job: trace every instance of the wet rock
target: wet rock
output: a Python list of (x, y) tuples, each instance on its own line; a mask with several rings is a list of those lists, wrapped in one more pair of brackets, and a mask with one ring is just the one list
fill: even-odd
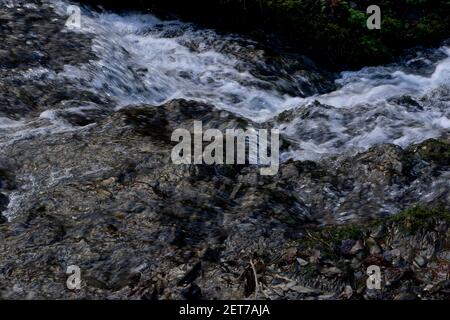
[(450, 251), (446, 250), (448, 251), (445, 251), (441, 252), (438, 256), (438, 258), (447, 262), (450, 262)]
[(0, 224), (6, 223), (7, 222), (7, 218), (2, 215), (0, 215)]
[(414, 258), (414, 265), (419, 268), (422, 268), (426, 266), (427, 262), (426, 258), (423, 257), (419, 255)]
[(0, 39), (0, 54), (7, 58), (2, 64), (2, 69), (9, 69), (24, 70), (34, 67), (55, 68), (59, 70), (63, 69), (64, 65), (76, 64), (93, 58), (94, 56), (91, 50), (86, 50), (85, 47), (90, 47), (91, 41), (88, 37), (64, 30), (65, 19), (56, 14), (49, 3), (45, 1), (35, 0), (29, 1), (15, 0), (12, 7), (3, 7), (1, 12), (3, 19), (7, 19), (8, 24), (2, 24), (2, 29), (6, 32), (1, 32)]
[(352, 249), (356, 244), (356, 241), (351, 239), (346, 239), (348, 240), (343, 240), (341, 244), (341, 248), (340, 249), (342, 254), (347, 255), (345, 254), (350, 254), (350, 253)]
[(441, 141), (434, 139), (430, 139), (410, 148), (411, 152), (418, 154), (422, 159), (435, 163), (441, 166), (450, 166), (450, 144), (445, 141)]
[(14, 178), (10, 170), (5, 170), (0, 168), (0, 190), (12, 190), (16, 187), (15, 185)]
[(16, 120), (37, 116), (42, 112), (65, 100), (79, 100), (99, 102), (98, 97), (91, 93), (83, 92), (67, 79), (56, 79), (55, 74), (62, 71), (66, 65), (79, 65), (95, 58), (92, 48), (91, 37), (66, 30), (65, 25), (66, 20), (57, 14), (48, 2), (39, 0), (28, 1), (16, 0), (12, 6), (1, 6), (0, 13), (9, 22), (2, 25), (0, 35), (0, 56), (5, 58), (0, 64), (0, 89), (2, 93), (0, 100), (1, 105), (0, 116)]
[(341, 249), (341, 254), (346, 255), (355, 255), (361, 251), (365, 249), (364, 248), (363, 244), (359, 241), (349, 239), (347, 240), (342, 241)]
[[(254, 252), (260, 252), (262, 259), (254, 260), (258, 281), (271, 284), (270, 277), (282, 276), (290, 280), (279, 280), (283, 283), (295, 283), (286, 290), (276, 287), (267, 289), (267, 295), (280, 298), (302, 298), (323, 295), (339, 296), (350, 284), (349, 279), (356, 278), (361, 284), (354, 291), (351, 298), (357, 298), (364, 294), (366, 267), (372, 264), (400, 269), (400, 258), (404, 257), (402, 269), (413, 264), (407, 252), (423, 252), (428, 257), (431, 253), (429, 246), (436, 246), (436, 256), (440, 253), (448, 227), (443, 213), (416, 210), (408, 215), (402, 214), (371, 227), (358, 220), (348, 225), (336, 226), (337, 216), (324, 210), (331, 207), (327, 197), (306, 197), (315, 190), (331, 183), (345, 191), (332, 167), (323, 168), (321, 163), (288, 162), (282, 165), (276, 177), (261, 177), (253, 166), (231, 167), (191, 165), (175, 166), (170, 161), (171, 144), (143, 131), (164, 127), (169, 131), (181, 124), (190, 129), (194, 118), (204, 118), (206, 126), (219, 124), (225, 128), (243, 125), (236, 116), (218, 111), (212, 106), (181, 100), (161, 106), (137, 106), (108, 115), (80, 131), (38, 137), (5, 147), (5, 154), (16, 160), (14, 174), (28, 200), (16, 212), (17, 218), (2, 226), (0, 249), (6, 270), (18, 270), (4, 285), (11, 289), (16, 281), (34, 276), (34, 282), (24, 282), (36, 292), (49, 297), (67, 297), (63, 279), (57, 278), (67, 265), (78, 264), (91, 279), (76, 297), (155, 298), (193, 298), (203, 298), (241, 298), (255, 294), (254, 271), (248, 264)], [(364, 166), (375, 166), (371, 156), (356, 155), (349, 160), (353, 165), (339, 166), (340, 171), (350, 168), (348, 174)], [(399, 293), (400, 273), (392, 271), (389, 289), (381, 298), (393, 297)], [(54, 270), (38, 267), (55, 256), (60, 261)], [(247, 292), (235, 276), (246, 270)], [(371, 248), (376, 241), (378, 248), (368, 257), (364, 247)], [(137, 268), (141, 276), (130, 281), (130, 271)], [(27, 190), (27, 177), (32, 174), (34, 187)], [(428, 283), (439, 278), (431, 273), (423, 280)], [(46, 286), (49, 281), (61, 284), (61, 289)], [(376, 240), (370, 236), (380, 230), (380, 224), (385, 232), (379, 233)], [(11, 250), (17, 252), (14, 261), (7, 254)], [(319, 227), (319, 221), (327, 221), (327, 227)], [(21, 297), (19, 293), (8, 291), (12, 296)], [(292, 278), (292, 270), (298, 270), (298, 274)], [(395, 259), (399, 260), (398, 265), (391, 265)], [(403, 171), (395, 170), (395, 176)]]
[(444, 280), (446, 281), (442, 281), (434, 285), (429, 285), (429, 287), (426, 287), (425, 290), (432, 294), (437, 293), (442, 290), (444, 290), (450, 288), (450, 280)]
[(9, 201), (8, 197), (1, 193), (0, 194), (0, 214), (6, 209), (9, 202)]
[(382, 251), (382, 250), (375, 240), (376, 239), (370, 238), (368, 240), (367, 238), (366, 244), (368, 245), (370, 254), (373, 255), (377, 255), (381, 253)]
[(354, 255), (360, 252), (365, 249), (365, 248), (362, 243), (361, 241), (357, 241), (351, 249), (349, 253), (352, 255)]
[(199, 263), (195, 264), (195, 266), (179, 281), (178, 285), (183, 286), (190, 284), (199, 276), (202, 268), (200, 261)]
[(309, 263), (309, 262), (301, 258), (297, 258), (297, 262), (298, 262), (300, 266), (304, 267), (308, 265)]
[(339, 298), (342, 299), (346, 300), (350, 299), (353, 295), (353, 290), (351, 286), (346, 286), (344, 290), (340, 295)]
[(8, 207), (10, 200), (7, 194), (3, 193), (5, 192), (9, 192), (14, 189), (15, 185), (13, 179), (11, 175), (8, 171), (0, 169), (0, 224), (6, 223), (7, 219), (3, 214), (6, 210)]
[(97, 122), (105, 118), (111, 111), (105, 108), (103, 108), (91, 102), (73, 101), (65, 101), (64, 109), (55, 111), (55, 116), (65, 120), (70, 124), (74, 126), (79, 126), (83, 127)]

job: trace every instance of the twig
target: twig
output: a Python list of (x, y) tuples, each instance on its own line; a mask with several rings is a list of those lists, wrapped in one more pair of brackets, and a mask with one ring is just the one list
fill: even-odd
[(258, 279), (255, 267), (252, 259), (250, 259), (250, 263), (254, 274), (255, 282), (255, 298), (256, 300), (259, 292), (259, 288)]

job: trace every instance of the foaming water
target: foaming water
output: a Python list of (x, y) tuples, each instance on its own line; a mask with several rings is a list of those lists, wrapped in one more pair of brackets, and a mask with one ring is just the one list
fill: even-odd
[(303, 160), (317, 160), (325, 156), (347, 152), (360, 152), (378, 144), (391, 143), (404, 147), (431, 138), (449, 136), (450, 132), (450, 50), (447, 46), (430, 52), (418, 52), (417, 57), (395, 65), (365, 68), (355, 72), (343, 72), (336, 82), (340, 87), (335, 92), (307, 98), (301, 106), (290, 113), (287, 121), (279, 122), (279, 127), (291, 139), (296, 142), (296, 147), (285, 153), (282, 157)]
[[(192, 99), (208, 103), (258, 122), (272, 120), (293, 143), (293, 147), (282, 156), (286, 159), (317, 160), (328, 155), (365, 150), (376, 144), (393, 143), (404, 147), (427, 139), (449, 135), (450, 125), (450, 51), (448, 47), (427, 51), (418, 51), (414, 57), (393, 65), (365, 68), (359, 71), (341, 73), (336, 82), (338, 90), (320, 95), (307, 74), (286, 75), (281, 81), (276, 77), (255, 72), (260, 65), (266, 63), (255, 43), (232, 35), (219, 35), (213, 31), (177, 21), (162, 21), (149, 14), (128, 14), (98, 13), (85, 8), (83, 12), (81, 28), (72, 31), (90, 34), (93, 38), (93, 49), (99, 59), (81, 66), (65, 66), (65, 71), (57, 75), (79, 85), (81, 89), (92, 91), (113, 101), (118, 109), (134, 104), (146, 104), (157, 105), (176, 98)], [(51, 123), (46, 129), (33, 128), (26, 134), (38, 134), (72, 129), (59, 120), (56, 113), (49, 111), (41, 115), (40, 123)], [(12, 127), (23, 125), (0, 119), (0, 130), (13, 131), (16, 139), (25, 134)], [(62, 15), (66, 14), (67, 2), (54, 0), (55, 7)], [(286, 82), (295, 83), (296, 92), (284, 90)], [(274, 118), (282, 112), (289, 112), (289, 117)]]
[[(93, 92), (101, 103), (76, 100), (72, 96), (60, 103), (41, 107), (38, 112), (26, 112), (23, 119), (0, 117), (0, 146), (2, 150), (26, 147), (31, 140), (51, 137), (56, 141), (61, 137), (53, 135), (95, 128), (97, 119), (102, 119), (113, 112), (110, 108), (122, 108), (135, 104), (157, 105), (176, 98), (192, 99), (208, 103), (258, 122), (269, 121), (281, 130), (291, 143), (291, 148), (282, 155), (282, 159), (317, 160), (328, 156), (360, 152), (378, 144), (393, 143), (403, 147), (431, 138), (450, 136), (450, 48), (446, 46), (435, 50), (417, 51), (415, 56), (393, 65), (364, 68), (358, 71), (341, 73), (336, 81), (337, 90), (323, 94), (317, 80), (322, 75), (313, 70), (303, 70), (301, 64), (284, 68), (283, 63), (268, 64), (267, 58), (255, 42), (230, 35), (219, 35), (213, 31), (177, 21), (162, 21), (151, 15), (98, 13), (85, 8), (82, 17), (82, 27), (71, 31), (89, 34), (93, 40), (93, 50), (98, 58), (81, 66), (66, 65), (61, 73), (40, 67), (14, 74), (14, 81), (26, 80), (34, 83), (70, 85), (77, 89)], [(29, 198), (36, 193), (77, 178), (83, 179), (111, 169), (102, 163), (97, 163), (88, 171), (83, 167), (56, 168), (50, 172), (18, 175), (20, 188), (8, 194), (9, 203), (4, 216), (12, 218), (34, 203)], [(434, 178), (431, 187), (410, 185), (411, 196), (425, 203), (438, 198), (449, 188), (449, 171)], [(62, 17), (66, 15), (67, 1), (51, 0)], [(405, 191), (395, 186), (385, 192), (393, 198)], [(398, 208), (398, 200), (386, 205), (385, 212), (395, 212)], [(350, 211), (349, 215), (342, 215), (342, 221), (352, 218), (354, 213)], [(423, 184), (423, 180), (417, 180), (416, 184)]]
[[(430, 74), (415, 74), (401, 69), (406, 68), (401, 65), (385, 67), (377, 67), (365, 68), (356, 72), (343, 72), (340, 78), (336, 81), (341, 87), (337, 91), (317, 97), (317, 100), (322, 103), (337, 107), (354, 107), (360, 104), (375, 104), (379, 102), (383, 102), (391, 98), (403, 96), (408, 96), (419, 97), (427, 94), (433, 90), (442, 87), (448, 87), (450, 84), (450, 48), (444, 47), (438, 50), (446, 57), (435, 64), (425, 57), (413, 59), (416, 63), (419, 61), (430, 66), (436, 65), (434, 71)], [(406, 61), (405, 65), (410, 64)]]
[[(92, 89), (112, 97), (118, 102), (119, 108), (132, 104), (160, 104), (176, 98), (192, 99), (206, 102), (257, 121), (263, 121), (270, 118), (279, 111), (299, 104), (303, 98), (291, 97), (277, 89), (274, 83), (253, 75), (253, 68), (247, 62), (259, 53), (254, 47), (254, 43), (232, 36), (220, 36), (210, 29), (197, 29), (192, 25), (176, 21), (162, 21), (151, 15), (141, 14), (118, 15), (111, 13), (101, 13), (87, 12), (83, 15), (81, 32), (86, 32), (94, 35), (93, 49), (99, 60), (80, 67), (67, 66), (63, 76), (79, 81)], [(308, 80), (300, 75), (292, 81), (303, 81), (307, 84)], [(245, 59), (237, 59), (238, 55)]]

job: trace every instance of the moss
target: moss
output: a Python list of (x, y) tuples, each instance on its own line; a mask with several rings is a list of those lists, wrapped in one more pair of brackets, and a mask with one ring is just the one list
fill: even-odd
[(235, 121), (237, 121), (238, 129), (240, 128), (241, 129), (247, 129), (249, 127), (249, 123), (246, 119), (242, 118), (239, 118)]
[(346, 225), (342, 226), (334, 227), (330, 228), (326, 228), (324, 231), (329, 237), (333, 242), (340, 242), (344, 240), (349, 239), (356, 240), (361, 239), (364, 234), (364, 232), (362, 226), (358, 225)]
[(337, 259), (340, 255), (340, 248), (343, 240), (361, 240), (367, 232), (367, 224), (348, 224), (350, 225), (331, 226), (312, 231), (306, 233), (306, 237), (299, 242), (299, 247), (304, 250), (309, 249), (318, 249), (325, 258)]
[(17, 96), (18, 100), (19, 100), (26, 105), (32, 107), (34, 107), (36, 104), (35, 98), (31, 95), (25, 90), (19, 90), (19, 93), (18, 91)]
[(422, 158), (427, 161), (433, 162), (439, 165), (444, 166), (450, 166), (450, 143), (433, 139), (430, 139), (414, 147), (413, 150), (416, 153)]
[(276, 119), (277, 119), (277, 121), (281, 123), (288, 122), (292, 119), (292, 112), (288, 111), (284, 111), (278, 115)]
[[(393, 227), (405, 234), (414, 234), (421, 231), (425, 231), (434, 230), (437, 225), (442, 221), (447, 221), (450, 225), (450, 211), (444, 208), (427, 208), (423, 206), (415, 206), (393, 217), (376, 219), (371, 221), (338, 226), (330, 226), (313, 230), (309, 229), (304, 230), (305, 236), (301, 239), (295, 240), (299, 251), (309, 252), (312, 250), (319, 250), (322, 258), (338, 262), (337, 267), (344, 271), (350, 268), (348, 261), (343, 261), (341, 249), (344, 240), (360, 240), (364, 243), (370, 236), (372, 232), (376, 230), (382, 225), (389, 228)], [(310, 266), (311, 270), (308, 270), (313, 277), (315, 270), (315, 266)]]
[(125, 124), (130, 126), (139, 134), (143, 136), (149, 136), (153, 138), (158, 141), (167, 142), (167, 143), (171, 142), (171, 131), (168, 126), (169, 124), (163, 111), (162, 110), (148, 107), (138, 107), (124, 110), (122, 114)]
[(392, 223), (398, 224), (404, 231), (408, 231), (410, 233), (414, 233), (421, 229), (425, 229), (426, 230), (432, 228), (436, 223), (436, 221), (446, 221), (450, 223), (450, 211), (444, 208), (428, 208), (421, 206), (418, 206), (408, 209), (397, 215), (387, 220)]

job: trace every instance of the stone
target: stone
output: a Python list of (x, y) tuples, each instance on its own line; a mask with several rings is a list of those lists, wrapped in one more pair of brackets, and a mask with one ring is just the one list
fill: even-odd
[(418, 255), (415, 257), (413, 262), (416, 267), (421, 268), (425, 267), (427, 263), (427, 262), (426, 258), (423, 257), (419, 255)]
[(365, 249), (361, 241), (357, 241), (351, 249), (349, 253), (353, 255), (354, 255)]
[(299, 265), (303, 267), (309, 264), (309, 262), (301, 258), (297, 258), (297, 263), (298, 261)]
[(450, 263), (450, 252), (448, 249), (447, 251), (443, 251), (439, 253), (438, 254), (438, 258), (447, 262)]
[(366, 240), (366, 244), (369, 248), (369, 251), (371, 255), (377, 255), (381, 253), (382, 251), (382, 250), (375, 240), (374, 238), (368, 238), (370, 239)]

